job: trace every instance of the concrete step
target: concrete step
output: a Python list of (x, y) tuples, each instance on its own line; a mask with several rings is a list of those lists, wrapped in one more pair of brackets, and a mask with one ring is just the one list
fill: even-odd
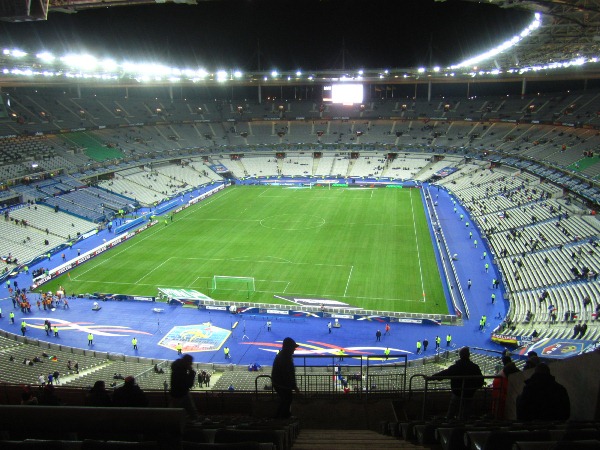
[(421, 446), (378, 433), (370, 430), (345, 430), (301, 429), (299, 434), (292, 447), (293, 450), (330, 450), (341, 449), (346, 450), (374, 448), (381, 449), (402, 449), (406, 450), (419, 449), (441, 449), (441, 446)]

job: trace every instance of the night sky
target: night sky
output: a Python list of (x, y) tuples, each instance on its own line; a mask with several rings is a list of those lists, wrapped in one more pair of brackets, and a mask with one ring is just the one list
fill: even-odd
[(24, 23), (0, 23), (0, 45), (34, 51), (45, 49), (59, 55), (68, 52), (89, 52), (95, 56), (140, 62), (158, 62), (189, 68), (259, 70), (258, 48), (260, 44), (260, 70), (292, 70), (386, 68), (449, 65), (487, 49), (517, 33), (531, 21), (532, 13), (516, 9), (501, 9), (490, 5), (453, 1), (441, 3), (430, 0), (253, 0), (223, 0), (192, 5), (166, 4), (92, 9), (71, 14), (51, 12), (46, 22)]

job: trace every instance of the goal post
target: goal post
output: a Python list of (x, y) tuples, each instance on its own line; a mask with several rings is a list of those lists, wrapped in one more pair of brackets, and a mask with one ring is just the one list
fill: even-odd
[(228, 291), (234, 291), (247, 293), (248, 299), (250, 295), (256, 291), (255, 285), (255, 277), (248, 277), (226, 276), (214, 275), (212, 281), (212, 286), (211, 288), (212, 292), (219, 290)]

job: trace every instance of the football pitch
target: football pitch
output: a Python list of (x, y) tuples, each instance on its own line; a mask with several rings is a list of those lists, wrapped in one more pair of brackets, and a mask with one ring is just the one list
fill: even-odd
[(71, 271), (69, 276), (63, 276), (45, 285), (42, 289), (55, 290), (60, 284), (70, 293), (106, 293), (155, 296), (159, 287), (193, 289), (215, 299), (243, 302), (288, 304), (285, 298), (329, 299), (370, 310), (446, 314), (448, 310), (419, 189), (361, 188), (299, 188), (276, 186), (232, 186), (181, 212), (165, 224), (163, 220), (143, 233)]

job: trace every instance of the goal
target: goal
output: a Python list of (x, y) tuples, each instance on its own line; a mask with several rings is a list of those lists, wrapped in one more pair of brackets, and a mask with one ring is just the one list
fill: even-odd
[(212, 281), (212, 292), (219, 290), (228, 291), (234, 291), (247, 293), (247, 297), (249, 297), (251, 293), (255, 292), (255, 281), (254, 277), (246, 277), (224, 276), (214, 275)]

